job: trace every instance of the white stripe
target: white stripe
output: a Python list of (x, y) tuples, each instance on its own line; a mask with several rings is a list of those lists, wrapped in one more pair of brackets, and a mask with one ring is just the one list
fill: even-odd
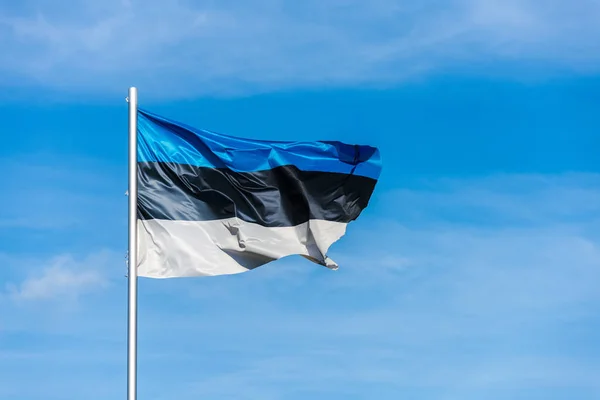
[(305, 256), (332, 269), (337, 269), (337, 264), (325, 256), (330, 246), (345, 234), (347, 224), (322, 220), (314, 220), (292, 227), (265, 227), (258, 224), (245, 222), (235, 218), (220, 220), (204, 221), (138, 220), (138, 275), (143, 277), (158, 278), (209, 276), (240, 273), (286, 256), (296, 254)]

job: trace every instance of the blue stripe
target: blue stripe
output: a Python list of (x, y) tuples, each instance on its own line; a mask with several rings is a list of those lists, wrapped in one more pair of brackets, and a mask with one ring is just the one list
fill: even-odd
[(351, 145), (335, 141), (263, 141), (229, 136), (188, 126), (142, 110), (138, 110), (138, 162), (161, 162), (183, 164), (200, 167), (219, 168), (228, 168), (237, 172), (256, 172), (283, 166), (294, 166), (300, 170), (351, 174), (378, 179), (381, 169), (380, 151), (374, 147), (362, 145)]

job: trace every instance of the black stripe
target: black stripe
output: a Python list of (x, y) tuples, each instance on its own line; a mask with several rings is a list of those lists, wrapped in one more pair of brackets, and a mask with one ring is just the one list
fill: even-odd
[(257, 172), (237, 172), (227, 169), (218, 169), (171, 163), (145, 162), (138, 164), (138, 216), (142, 219), (157, 219), (199, 221), (237, 217), (245, 221), (271, 227), (282, 226), (294, 226), (312, 219), (346, 222), (356, 219), (367, 205), (377, 181), (367, 177), (337, 173), (300, 171), (295, 166), (284, 166)]

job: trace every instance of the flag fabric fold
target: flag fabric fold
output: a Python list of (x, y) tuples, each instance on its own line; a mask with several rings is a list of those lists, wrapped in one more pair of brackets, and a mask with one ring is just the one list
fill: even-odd
[(221, 275), (244, 272), (289, 255), (300, 255), (316, 263), (336, 270), (337, 264), (326, 255), (330, 246), (344, 235), (348, 223), (356, 219), (367, 206), (373, 192), (381, 170), (380, 150), (371, 146), (346, 144), (334, 141), (264, 141), (230, 136), (188, 126), (143, 110), (138, 110), (137, 178), (138, 182), (138, 276), (160, 278)]

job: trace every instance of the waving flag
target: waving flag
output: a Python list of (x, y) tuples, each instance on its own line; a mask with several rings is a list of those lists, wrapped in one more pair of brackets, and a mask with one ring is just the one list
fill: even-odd
[(158, 278), (221, 275), (243, 272), (289, 255), (301, 255), (316, 263), (335, 269), (338, 265), (326, 256), (330, 246), (344, 235), (348, 223), (357, 218), (368, 204), (381, 170), (379, 151), (374, 147), (330, 141), (262, 141), (229, 136), (188, 126), (142, 110), (137, 110), (137, 152), (138, 276)]

